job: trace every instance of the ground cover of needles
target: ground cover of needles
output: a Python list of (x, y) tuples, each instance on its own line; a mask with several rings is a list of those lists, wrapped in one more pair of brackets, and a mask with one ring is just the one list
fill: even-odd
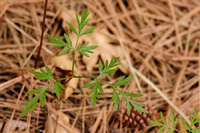
[[(58, 57), (56, 56), (60, 49), (51, 47), (47, 36), (61, 36), (65, 33), (69, 34), (74, 42), (75, 37), (69, 29), (66, 23), (67, 20), (76, 26), (76, 20), (75, 15), (82, 12), (87, 7), (91, 18), (90, 25), (96, 27), (95, 32), (82, 38), (81, 43), (89, 41), (91, 45), (99, 46), (89, 58), (79, 55), (76, 67), (76, 73), (83, 75), (96, 75), (98, 72), (98, 60), (110, 60), (114, 57), (120, 57), (120, 63), (118, 70), (115, 74), (106, 77), (109, 82), (114, 82), (121, 76), (133, 75), (134, 77), (126, 88), (120, 88), (129, 92), (143, 94), (142, 97), (134, 100), (149, 105), (154, 112), (163, 112), (165, 117), (168, 117), (172, 108), (169, 104), (169, 101), (182, 112), (184, 115), (188, 116), (193, 113), (194, 109), (200, 110), (200, 23), (200, 1), (196, 0), (90, 0), (49, 0), (45, 27), (44, 46), (41, 52), (41, 57), (39, 63), (40, 67), (47, 65), (53, 65), (57, 68), (53, 72), (58, 76), (70, 70), (72, 62), (70, 55)], [(143, 128), (120, 126), (120, 121), (117, 117), (118, 112), (113, 110), (112, 95), (112, 89), (103, 85), (105, 94), (97, 101), (96, 107), (91, 106), (91, 97), (87, 95), (90, 90), (81, 88), (86, 82), (85, 79), (74, 79), (66, 85), (67, 91), (63, 92), (64, 98), (58, 101), (54, 95), (47, 94), (48, 99), (44, 108), (38, 107), (26, 116), (21, 118), (21, 110), (25, 107), (24, 102), (30, 98), (26, 92), (38, 86), (47, 86), (46, 82), (36, 80), (29, 71), (34, 68), (34, 63), (40, 40), (42, 22), (44, 6), (44, 0), (1, 0), (0, 3), (0, 132), (7, 130), (11, 133), (23, 133), (27, 132), (34, 133), (102, 133), (117, 133), (121, 131), (124, 133), (129, 133), (133, 132), (138, 133), (154, 133), (156, 128), (149, 130), (150, 126)], [(160, 90), (162, 94), (160, 94), (150, 85), (133, 72), (133, 68), (140, 72)], [(182, 130), (182, 126), (180, 123), (178, 129)], [(166, 101), (166, 97), (170, 100)]]

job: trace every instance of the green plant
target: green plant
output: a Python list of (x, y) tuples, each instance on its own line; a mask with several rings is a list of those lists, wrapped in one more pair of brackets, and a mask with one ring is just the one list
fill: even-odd
[[(119, 95), (123, 97), (126, 102), (126, 106), (129, 114), (130, 114), (130, 109), (132, 104), (137, 111), (139, 112), (147, 112), (146, 110), (142, 108), (145, 105), (132, 100), (132, 98), (143, 96), (139, 94), (130, 93), (120, 90), (119, 86), (124, 86), (128, 84), (129, 81), (133, 78), (132, 76), (124, 77), (120, 78), (116, 83), (110, 84), (109, 84), (103, 79), (103, 75), (109, 74), (113, 74), (117, 69), (116, 68), (119, 64), (119, 58), (113, 58), (110, 62), (106, 60), (105, 64), (100, 60), (98, 64), (99, 64), (98, 69), (99, 67), (99, 75), (97, 76), (85, 76), (75, 75), (76, 54), (79, 53), (83, 55), (84, 56), (89, 57), (89, 54), (93, 53), (92, 49), (93, 50), (97, 48), (97, 46), (88, 46), (89, 42), (86, 42), (82, 45), (79, 44), (79, 39), (84, 35), (90, 34), (94, 31), (94, 27), (86, 29), (85, 28), (85, 27), (88, 23), (90, 20), (88, 17), (89, 14), (87, 9), (81, 14), (81, 18), (80, 19), (78, 15), (76, 15), (76, 19), (78, 24), (78, 29), (75, 28), (71, 23), (67, 22), (68, 25), (70, 29), (76, 36), (77, 37), (75, 45), (73, 45), (71, 40), (69, 36), (66, 34), (64, 34), (65, 41), (60, 37), (48, 37), (54, 47), (59, 47), (63, 48), (59, 54), (57, 55), (60, 56), (66, 54), (67, 54), (71, 51), (73, 53), (72, 68), (72, 74), (69, 78), (69, 79), (76, 78), (86, 78), (90, 79), (90, 82), (86, 83), (82, 88), (87, 88), (91, 87), (94, 88), (90, 91), (89, 95), (91, 95), (92, 99), (91, 98), (92, 105), (96, 106), (96, 100), (100, 97), (100, 93), (104, 95), (104, 91), (102, 87), (102, 84), (108, 84), (108, 86), (112, 87), (113, 89), (113, 93), (112, 100), (114, 103), (114, 109), (117, 109), (119, 105), (121, 102)], [(49, 67), (45, 66), (46, 71), (42, 68), (41, 67), (40, 72), (33, 71), (35, 70), (30, 71), (37, 79), (41, 80), (45, 80), (51, 83), (45, 88), (37, 88), (28, 92), (28, 94), (34, 94), (35, 96), (30, 100), (24, 103), (28, 105), (23, 109), (22, 113), (22, 117), (26, 115), (30, 109), (35, 109), (39, 100), (41, 101), (42, 108), (45, 104), (46, 94), (46, 90), (52, 88), (52, 93), (55, 93), (58, 99), (60, 99), (61, 91), (61, 90), (65, 88), (63, 84), (58, 81), (60, 81), (59, 79), (55, 79)], [(67, 78), (61, 78), (62, 80)]]
[(176, 126), (178, 122), (178, 121), (175, 117), (175, 115), (173, 111), (170, 112), (170, 117), (168, 119), (171, 124), (172, 125), (168, 125), (166, 119), (164, 117), (162, 111), (160, 114), (161, 122), (157, 120), (154, 118), (154, 120), (150, 120), (150, 121), (153, 125), (152, 126), (156, 127), (157, 126), (161, 127), (158, 131), (158, 133), (159, 133), (166, 129), (167, 127), (168, 131), (167, 133), (174, 133), (176, 130)]
[(200, 133), (200, 127), (197, 127), (197, 125), (200, 126), (197, 124), (200, 124), (200, 118), (198, 118), (198, 112), (196, 109), (193, 114), (194, 115), (190, 115), (190, 120), (191, 124), (189, 125), (187, 124), (183, 118), (176, 118), (174, 113), (172, 110), (170, 113), (170, 118), (169, 116), (168, 120), (170, 124), (169, 126), (167, 122), (167, 121), (164, 117), (162, 113), (160, 113), (160, 115), (161, 121), (157, 120), (154, 117), (154, 120), (149, 120), (153, 127), (160, 127), (158, 131), (156, 132), (159, 133), (160, 133), (164, 131), (164, 130), (168, 130), (167, 131), (166, 133), (173, 133), (178, 132), (177, 125), (180, 121), (181, 119), (182, 121), (182, 123), (185, 130), (191, 133)]
[(190, 132), (193, 133), (200, 133), (200, 118), (198, 118), (198, 110), (196, 109), (193, 114), (194, 115), (190, 115), (190, 120), (191, 124), (189, 125), (186, 123), (184, 119), (182, 119), (182, 123), (185, 129)]

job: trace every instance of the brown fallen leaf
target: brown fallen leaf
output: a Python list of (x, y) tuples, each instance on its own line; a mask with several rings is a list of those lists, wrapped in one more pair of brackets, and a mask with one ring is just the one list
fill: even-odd
[(51, 111), (53, 111), (53, 113), (51, 113), (48, 117), (47, 121), (45, 125), (45, 133), (79, 133), (81, 132), (77, 129), (73, 127), (72, 129), (72, 126), (69, 121), (69, 117), (68, 115), (63, 113), (59, 111), (57, 111), (49, 106), (48, 106)]
[(65, 85), (67, 89), (66, 88), (65, 93), (64, 100), (65, 100), (70, 96), (71, 96), (73, 92), (74, 92), (77, 87), (79, 80), (78, 78), (74, 78), (72, 79), (66, 84)]
[(60, 11), (58, 16), (59, 17), (57, 18), (62, 20), (62, 26), (65, 31), (67, 31), (68, 34), (69, 32), (68, 33), (69, 29), (68, 26), (66, 22), (70, 22), (71, 23), (76, 27), (77, 27), (76, 18), (75, 16), (76, 14), (75, 10), (71, 9), (69, 9), (63, 6), (58, 2), (54, 2), (56, 6), (56, 8)]
[[(69, 133), (55, 121), (57, 120), (55, 119), (50, 116), (49, 115), (45, 126), (45, 133)], [(67, 122), (68, 124), (69, 120), (68, 117), (64, 116), (66, 117), (63, 116), (63, 121)]]
[[(7, 120), (9, 121), (5, 121), (4, 125), (5, 124), (2, 130), (3, 132), (7, 132), (8, 128), (9, 123), (10, 124), (9, 129), (9, 133), (18, 133), (19, 132), (20, 133), (24, 131), (27, 127), (27, 123), (26, 122), (14, 120), (11, 121)], [(1, 129), (3, 125), (3, 122), (0, 122), (0, 129)], [(18, 129), (18, 132), (16, 132), (16, 129)]]
[(56, 56), (51, 58), (51, 64), (54, 66), (64, 70), (71, 70), (72, 66), (72, 61), (70, 57), (68, 56), (70, 55), (64, 55), (60, 56)]
[(89, 35), (84, 37), (83, 39), (84, 41), (88, 41), (90, 43), (87, 45), (91, 46), (92, 45), (96, 45), (99, 47), (96, 49), (92, 51), (95, 53), (90, 54), (90, 56), (89, 58), (84, 56), (83, 59), (83, 60), (86, 64), (87, 69), (90, 73), (92, 71), (93, 67), (97, 64), (99, 56), (100, 56), (105, 63), (106, 60), (110, 60), (109, 61), (114, 57), (123, 57), (123, 55), (121, 51), (120, 45), (114, 45), (110, 44), (115, 41), (114, 40), (110, 38), (106, 35), (106, 29), (102, 29), (101, 31), (97, 31)]

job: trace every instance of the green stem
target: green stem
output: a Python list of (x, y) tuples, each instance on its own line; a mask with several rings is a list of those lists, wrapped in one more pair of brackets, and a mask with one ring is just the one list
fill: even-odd
[(59, 81), (66, 80), (71, 78), (71, 75), (70, 77), (66, 77), (57, 79)]
[(97, 77), (93, 76), (71, 76), (74, 78), (83, 78), (94, 79)]
[(76, 62), (76, 54), (78, 46), (78, 42), (80, 37), (78, 34), (77, 38), (75, 48), (73, 52), (73, 56), (72, 69), (72, 76), (74, 76), (74, 70)]
[(66, 80), (72, 78), (82, 78), (95, 79), (97, 77), (93, 76), (77, 76), (73, 75), (75, 76), (66, 77), (57, 79), (58, 80)]
[(73, 51), (73, 56), (72, 69), (72, 75), (74, 75), (74, 68), (76, 61), (76, 50)]

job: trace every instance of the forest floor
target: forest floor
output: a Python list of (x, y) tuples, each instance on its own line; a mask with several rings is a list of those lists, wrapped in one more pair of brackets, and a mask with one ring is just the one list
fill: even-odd
[[(110, 60), (114, 57), (120, 57), (120, 64), (116, 73), (107, 77), (109, 82), (115, 82), (121, 75), (133, 75), (134, 77), (126, 88), (120, 88), (130, 92), (143, 94), (142, 98), (136, 98), (135, 100), (149, 106), (156, 116), (161, 111), (167, 119), (172, 109), (178, 115), (185, 119), (196, 110), (200, 111), (200, 5), (200, 1), (196, 0), (50, 0), (48, 2), (43, 45), (39, 62), (39, 67), (49, 66), (53, 66), (64, 71), (70, 71), (72, 62), (70, 54), (69, 56), (56, 57), (60, 48), (53, 48), (47, 37), (49, 35), (54, 37), (61, 36), (65, 33), (70, 35), (74, 42), (74, 37), (67, 26), (66, 22), (68, 21), (76, 25), (76, 14), (80, 14), (85, 8), (88, 8), (90, 21), (89, 25), (96, 27), (94, 33), (83, 37), (82, 42), (89, 41), (91, 45), (97, 45), (98, 48), (89, 58), (78, 55), (76, 67), (77, 71), (80, 75), (94, 75), (98, 73), (98, 60)], [(26, 92), (40, 86), (45, 86), (48, 84), (35, 79), (29, 71), (35, 69), (34, 65), (40, 42), (44, 7), (44, 0), (0, 0), (0, 104), (0, 132), (13, 133), (74, 133), (117, 133), (121, 132), (126, 133), (155, 133), (158, 128), (151, 128), (151, 125), (141, 128), (136, 125), (123, 125), (119, 117), (120, 111), (113, 109), (112, 96), (113, 90), (107, 86), (103, 86), (105, 94), (97, 101), (96, 108), (91, 105), (91, 97), (87, 95), (90, 90), (81, 88), (87, 80), (80, 79), (74, 80), (67, 84), (64, 99), (58, 101), (54, 95), (47, 94), (47, 100), (44, 108), (37, 106), (36, 110), (29, 112), (27, 116), (21, 118), (21, 112), (25, 106), (24, 103), (29, 97)], [(182, 125), (180, 123), (177, 128), (183, 133)]]

